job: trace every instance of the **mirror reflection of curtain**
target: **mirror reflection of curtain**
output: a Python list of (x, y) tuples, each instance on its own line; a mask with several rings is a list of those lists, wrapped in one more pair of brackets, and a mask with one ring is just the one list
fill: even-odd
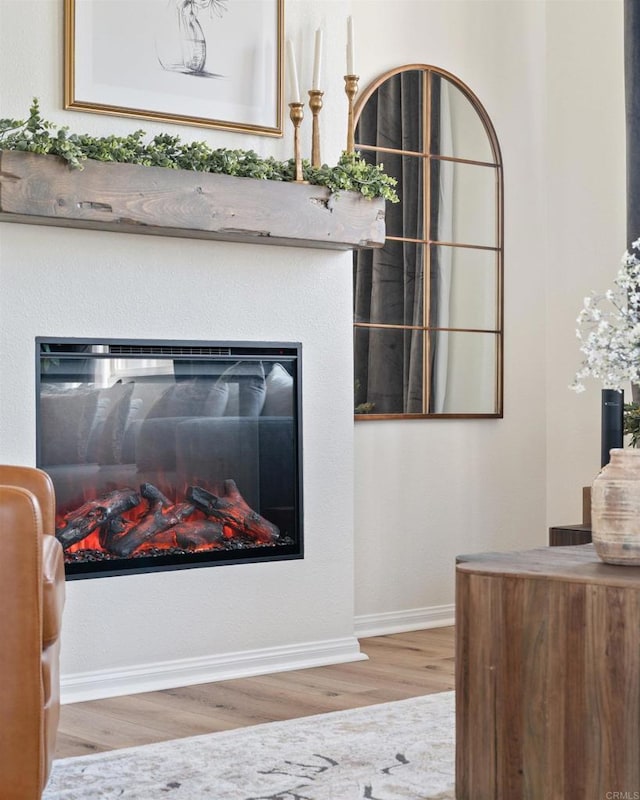
[[(636, 0), (624, 0), (624, 67), (625, 89), (627, 194), (627, 247), (640, 236), (640, 49), (638, 45), (640, 38), (640, 3)], [(632, 384), (632, 400), (636, 403), (640, 402), (640, 387)]]
[[(354, 253), (354, 302), (356, 322), (417, 327), (404, 330), (392, 327), (356, 328), (355, 344), (356, 354), (356, 403), (372, 403), (374, 413), (422, 413), (424, 325), (423, 312), (423, 245), (419, 242), (391, 238), (382, 249), (361, 251)], [(366, 103), (358, 123), (357, 140), (379, 147), (420, 153), (422, 149), (422, 74), (418, 71), (407, 71), (394, 76), (384, 83)], [(369, 162), (383, 163), (386, 171), (398, 180), (399, 204), (388, 204), (386, 222), (388, 237), (423, 239), (423, 160), (421, 156), (363, 150), (362, 155)]]
[[(436, 200), (432, 205), (431, 240), (453, 242), (454, 163), (450, 162), (433, 160), (431, 173), (432, 195)], [(450, 326), (450, 302), (454, 249), (450, 247), (432, 247), (431, 262), (432, 283), (430, 315), (430, 323), (432, 327), (445, 328)], [(450, 86), (438, 76), (432, 75), (432, 153), (454, 153), (450, 100)], [(446, 411), (447, 376), (449, 367), (449, 331), (441, 331), (435, 334), (432, 347), (431, 406), (430, 411), (441, 413)]]
[(366, 89), (356, 105), (356, 147), (366, 161), (382, 165), (385, 172), (396, 179), (400, 203), (386, 205), (386, 239), (384, 248), (354, 253), (354, 317), (355, 413), (375, 418), (411, 416), (502, 416), (502, 165), (498, 141), (488, 116), (476, 96), (453, 76), (435, 67), (414, 64), (388, 71)]
[(640, 237), (640, 46), (640, 3), (636, 0), (624, 0), (624, 60), (625, 82), (626, 130), (627, 178), (627, 232), (628, 244)]

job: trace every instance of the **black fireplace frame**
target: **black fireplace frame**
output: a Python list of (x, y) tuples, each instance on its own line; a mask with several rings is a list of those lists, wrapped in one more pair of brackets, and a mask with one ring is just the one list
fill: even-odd
[[(36, 465), (47, 472), (47, 465), (43, 464), (41, 418), (39, 409), (42, 379), (42, 359), (49, 358), (54, 363), (62, 356), (67, 360), (86, 358), (79, 348), (100, 345), (110, 348), (105, 357), (186, 359), (196, 361), (234, 359), (276, 362), (284, 358), (295, 363), (293, 396), (295, 408), (294, 426), (295, 444), (295, 542), (267, 546), (245, 547), (239, 550), (225, 549), (185, 554), (157, 555), (139, 555), (127, 558), (111, 558), (103, 561), (65, 562), (66, 580), (130, 575), (206, 567), (304, 559), (303, 509), (302, 360), (302, 344), (298, 342), (169, 340), (37, 336), (35, 340), (36, 412)], [(101, 357), (101, 354), (91, 353), (91, 357)]]

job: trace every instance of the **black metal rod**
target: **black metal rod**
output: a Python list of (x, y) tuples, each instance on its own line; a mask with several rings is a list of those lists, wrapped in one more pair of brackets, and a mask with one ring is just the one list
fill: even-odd
[(603, 467), (610, 462), (610, 449), (623, 447), (623, 425), (624, 403), (624, 392), (610, 389), (602, 389), (601, 416), (601, 466)]

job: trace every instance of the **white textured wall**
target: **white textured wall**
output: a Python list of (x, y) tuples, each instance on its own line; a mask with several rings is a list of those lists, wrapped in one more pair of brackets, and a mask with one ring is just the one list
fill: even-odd
[(549, 251), (545, 265), (548, 289), (547, 300), (548, 524), (570, 524), (581, 520), (581, 486), (590, 485), (600, 467), (600, 384), (590, 379), (587, 392), (577, 395), (567, 389), (581, 360), (575, 333), (577, 315), (584, 299), (592, 290), (602, 293), (611, 286), (626, 245), (625, 126), (623, 64), (623, 0), (584, 1), (577, 5), (566, 0), (548, 2), (547, 59), (550, 79), (548, 83), (548, 213)]
[[(356, 425), (356, 613), (376, 615), (411, 608), (422, 609), (453, 602), (453, 561), (455, 553), (545, 545), (548, 526), (581, 520), (581, 487), (590, 483), (599, 468), (599, 385), (593, 384), (579, 397), (567, 389), (580, 359), (575, 334), (575, 318), (586, 293), (608, 288), (625, 245), (624, 111), (622, 48), (622, 0), (523, 2), (519, 0), (399, 1), (392, 5), (374, 0), (354, 1), (359, 34), (382, 42), (362, 52), (360, 71), (365, 84), (385, 67), (414, 62), (427, 62), (452, 71), (475, 91), (493, 119), (502, 150), (505, 169), (505, 417), (500, 422), (470, 421), (361, 423)], [(406, 25), (393, 25), (400, 15)]]
[[(10, 224), (0, 225), (0, 461), (33, 465), (35, 456), (34, 339), (35, 335), (220, 340), (301, 341), (303, 346), (304, 516), (305, 560), (209, 568), (69, 582), (64, 630), (63, 674), (78, 679), (103, 671), (143, 671), (147, 665), (273, 648), (298, 648), (319, 642), (352, 641), (353, 629), (353, 457), (350, 253), (258, 246)], [(151, 126), (115, 118), (61, 111), (62, 2), (1, 0), (0, 74), (2, 78), (0, 117), (25, 116), (32, 96), (39, 95), (44, 116), (77, 129), (103, 133)], [(184, 138), (208, 139), (217, 146), (257, 147), (286, 157), (287, 141), (176, 128)], [(298, 17), (291, 11), (288, 23), (312, 35), (313, 14)], [(343, 130), (326, 135), (327, 148), (343, 137)], [(327, 55), (334, 56), (330, 36)]]
[(454, 562), (456, 554), (483, 550), (524, 548), (545, 543), (545, 379), (545, 228), (543, 171), (544, 51), (544, 4), (506, 1), (428, 2), (405, 0), (388, 3), (357, 0), (353, 4), (359, 39), (375, 38), (379, 45), (360, 48), (359, 63), (365, 85), (384, 69), (397, 64), (419, 62), (436, 65), (454, 73), (475, 92), (493, 120), (502, 151), (505, 174), (505, 414), (503, 420), (475, 420), (358, 422), (355, 431), (356, 614), (375, 615), (411, 608), (422, 609), (454, 603)]

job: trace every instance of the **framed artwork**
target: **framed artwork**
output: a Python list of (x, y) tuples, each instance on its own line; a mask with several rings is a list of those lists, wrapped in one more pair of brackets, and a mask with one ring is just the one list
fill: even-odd
[(65, 0), (65, 65), (64, 108), (84, 111), (274, 136), (282, 136), (284, 0)]

